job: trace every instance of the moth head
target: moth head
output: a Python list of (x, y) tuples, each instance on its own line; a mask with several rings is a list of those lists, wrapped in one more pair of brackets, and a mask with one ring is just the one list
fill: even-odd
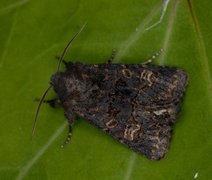
[[(47, 94), (49, 90), (53, 87), (58, 90), (59, 85), (60, 86), (61, 86), (65, 85), (62, 83), (58, 83), (60, 79), (63, 80), (65, 79), (61, 77), (59, 72), (60, 66), (62, 61), (63, 63), (63, 60), (67, 51), (71, 44), (73, 40), (77, 38), (77, 37), (81, 32), (84, 28), (86, 24), (86, 22), (81, 28), (73, 37), (68, 43), (64, 49), (60, 57), (57, 69), (57, 73), (54, 75), (53, 75), (51, 79), (52, 79), (51, 84), (45, 91), (42, 96), (42, 97), (39, 101), (39, 103), (36, 111), (33, 125), (32, 130), (31, 138), (33, 137), (35, 130), (37, 120), (38, 116), (41, 106), (44, 101)], [(62, 91), (61, 92), (62, 94)]]
[(75, 99), (75, 100), (79, 99), (82, 94), (86, 89), (86, 84), (82, 78), (77, 76), (76, 75), (74, 72), (70, 71), (65, 71), (67, 72), (58, 72), (54, 74), (51, 78), (51, 82), (50, 82), (53, 87), (55, 91), (58, 95), (60, 100), (63, 101), (65, 101), (65, 99), (70, 97), (71, 99)]

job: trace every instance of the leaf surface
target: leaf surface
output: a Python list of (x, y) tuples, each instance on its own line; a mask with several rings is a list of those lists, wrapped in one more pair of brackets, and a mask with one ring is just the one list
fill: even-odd
[[(1, 101), (0, 106), (1, 117), (0, 122), (0, 175), (1, 179), (73, 179), (77, 180), (86, 179), (116, 180), (151, 179), (212, 179), (211, 169), (212, 165), (211, 159), (212, 139), (211, 129), (212, 123), (212, 65), (211, 36), (212, 28), (210, 24), (212, 19), (212, 14), (209, 8), (212, 6), (212, 1), (207, 0), (203, 1), (156, 1), (134, 0), (130, 1), (94, 0), (87, 1), (67, 0), (60, 1), (52, 0), (35, 1), (29, 0), (1, 0), (0, 7), (0, 74), (1, 90), (0, 97)], [(181, 67), (189, 73), (189, 85), (187, 89), (180, 117), (174, 129), (170, 149), (165, 159), (157, 162), (151, 161), (121, 145), (80, 118), (73, 126), (73, 134), (70, 144), (61, 150), (60, 145), (66, 137), (68, 128), (62, 109), (52, 109), (44, 104), (41, 109), (35, 134), (31, 142), (30, 137), (37, 104), (34, 99), (41, 96), (48, 84), (51, 76), (56, 70), (58, 62), (54, 59), (55, 55), (60, 55), (66, 44), (81, 27), (87, 21), (87, 26), (73, 44), (66, 57), (67, 60), (88, 63), (101, 63), (106, 62), (114, 48), (118, 51), (115, 63), (139, 63), (143, 62), (159, 49), (163, 48), (164, 52), (153, 64)], [(51, 91), (48, 95), (49, 99), (57, 96)], [(161, 22), (152, 27), (161, 18)]]

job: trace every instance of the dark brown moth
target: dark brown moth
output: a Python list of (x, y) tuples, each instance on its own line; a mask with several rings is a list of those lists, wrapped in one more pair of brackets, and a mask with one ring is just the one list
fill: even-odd
[(77, 117), (81, 117), (113, 137), (122, 143), (127, 145), (134, 150), (139, 152), (151, 159), (157, 160), (162, 158), (167, 151), (170, 142), (172, 126), (176, 121), (180, 108), (180, 102), (187, 83), (187, 75), (183, 70), (176, 68), (172, 68), (149, 65), (135, 64), (97, 64), (67, 63), (67, 70), (64, 72), (59, 72), (53, 75), (51, 79), (51, 83), (55, 91), (58, 95), (58, 99), (54, 100), (55, 102), (63, 107), (70, 126), (73, 124)]
[(151, 59), (141, 64), (114, 64), (110, 62), (102, 64), (85, 64), (78, 62), (73, 63), (63, 61), (66, 66), (66, 72), (56, 72), (51, 78), (50, 84), (58, 96), (56, 99), (46, 101), (52, 106), (59, 105), (64, 109), (65, 115), (70, 125), (70, 132), (66, 144), (69, 140), (71, 135), (71, 127), (79, 116), (111, 136), (123, 144), (153, 160), (159, 160), (167, 153), (171, 137), (172, 125), (176, 122), (180, 110), (181, 102), (188, 80), (187, 73), (179, 68), (151, 65), (151, 62), (159, 52)]

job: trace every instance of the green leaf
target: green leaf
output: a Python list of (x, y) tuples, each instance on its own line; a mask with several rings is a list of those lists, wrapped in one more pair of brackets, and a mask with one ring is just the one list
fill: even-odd
[[(1, 119), (0, 124), (0, 179), (99, 179), (103, 180), (166, 179), (212, 179), (211, 169), (212, 165), (211, 155), (212, 143), (211, 129), (212, 125), (212, 64), (211, 37), (212, 28), (211, 24), (212, 14), (209, 8), (212, 6), (212, 1), (181, 1), (177, 0), (169, 1), (121, 0), (123, 1), (101, 0), (97, 1), (93, 0), (88, 1), (66, 0), (61, 1), (51, 0), (38, 1), (22, 0), (1, 0), (0, 7), (0, 74), (1, 90), (0, 97), (1, 101), (0, 106)], [(66, 44), (81, 27), (87, 21), (87, 26), (73, 44), (66, 57), (70, 61), (78, 60), (85, 63), (101, 63), (106, 62), (114, 48), (118, 50), (115, 63), (141, 63), (159, 49), (163, 47), (164, 53), (153, 63), (161, 65), (174, 66), (185, 69), (189, 74), (189, 85), (187, 89), (180, 117), (174, 129), (171, 145), (167, 156), (162, 160), (157, 162), (149, 160), (143, 156), (134, 152), (115, 141), (82, 119), (78, 120), (73, 127), (73, 134), (70, 144), (61, 150), (60, 145), (66, 137), (68, 127), (62, 109), (53, 109), (44, 104), (41, 109), (35, 134), (32, 140), (30, 140), (33, 121), (37, 105), (34, 99), (41, 96), (48, 85), (51, 75), (56, 71), (58, 62), (53, 57), (60, 55)], [(51, 90), (48, 95), (49, 99), (56, 96)], [(161, 18), (161, 22), (153, 26)]]

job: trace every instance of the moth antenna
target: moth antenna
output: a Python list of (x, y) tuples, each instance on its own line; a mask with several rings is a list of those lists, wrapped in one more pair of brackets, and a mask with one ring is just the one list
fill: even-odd
[(61, 56), (60, 57), (58, 65), (57, 72), (59, 71), (61, 63), (62, 62), (65, 55), (66, 55), (67, 51), (71, 44), (73, 40), (75, 40), (82, 31), (86, 25), (88, 23), (85, 23), (81, 28), (73, 37), (68, 43), (64, 49), (64, 50)]
[[(43, 95), (39, 102), (36, 112), (34, 121), (31, 135), (31, 140), (34, 134), (37, 122), (38, 117), (40, 110), (41, 106), (43, 103), (46, 96), (48, 92), (52, 87), (52, 85), (50, 85), (43, 94)], [(82, 31), (86, 25), (88, 23), (85, 23), (81, 28), (73, 37), (68, 43), (64, 49), (63, 52), (60, 57), (57, 69), (57, 73), (59, 71), (61, 63), (63, 60), (64, 56), (65, 56), (67, 51), (71, 44), (73, 40), (75, 40), (77, 37)]]
[(48, 92), (52, 87), (52, 85), (50, 85), (46, 90), (43, 95), (39, 102), (36, 112), (34, 121), (31, 135), (31, 140), (34, 134), (37, 121), (38, 116), (40, 109), (45, 97)]

